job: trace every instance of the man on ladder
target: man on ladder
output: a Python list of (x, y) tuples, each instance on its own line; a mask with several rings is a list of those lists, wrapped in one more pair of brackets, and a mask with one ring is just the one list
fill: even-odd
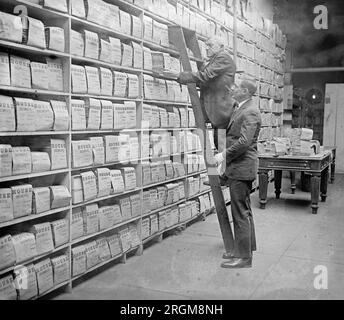
[[(220, 265), (225, 268), (240, 268), (252, 266), (252, 251), (256, 250), (255, 234), (252, 213), (250, 205), (250, 194), (252, 182), (255, 178), (256, 173), (255, 169), (257, 160), (257, 139), (260, 128), (260, 113), (257, 107), (252, 104), (252, 97), (256, 90), (255, 83), (248, 80), (241, 83), (239, 87), (234, 86), (236, 67), (230, 54), (217, 39), (207, 39), (207, 59), (198, 72), (185, 71), (179, 74), (177, 81), (183, 84), (196, 83), (201, 89), (201, 105), (207, 118), (211, 123), (214, 129), (214, 142), (218, 153), (214, 155), (217, 166), (224, 164), (225, 173), (220, 176), (220, 185), (229, 185), (231, 194), (231, 204), (235, 239), (232, 251), (224, 253), (223, 258), (228, 260)], [(236, 173), (236, 167), (232, 162), (236, 161), (240, 168)], [(246, 173), (245, 171), (244, 165), (248, 165)], [(235, 119), (236, 124), (232, 125)]]

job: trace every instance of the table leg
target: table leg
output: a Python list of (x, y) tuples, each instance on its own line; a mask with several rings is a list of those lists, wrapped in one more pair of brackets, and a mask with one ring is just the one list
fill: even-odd
[(318, 208), (320, 185), (320, 173), (312, 173), (311, 180), (311, 202), (312, 212), (313, 214), (317, 214)]
[(334, 150), (333, 153), (333, 158), (331, 164), (331, 170), (330, 183), (332, 184), (334, 182), (335, 178), (335, 168), (336, 154), (336, 150)]
[(260, 207), (261, 209), (265, 209), (265, 208), (267, 201), (267, 197), (268, 179), (268, 171), (266, 170), (259, 170), (259, 189)]
[(294, 171), (290, 171), (291, 187), (291, 193), (294, 194), (295, 194), (296, 186), (295, 179), (296, 181), (296, 172)]
[(322, 202), (326, 202), (327, 194), (327, 188), (329, 172), (329, 167), (328, 167), (322, 171), (321, 176), (320, 190), (321, 192), (321, 200)]
[(282, 171), (280, 170), (275, 170), (274, 173), (275, 189), (276, 199), (278, 199), (280, 198), (281, 190), (282, 175)]

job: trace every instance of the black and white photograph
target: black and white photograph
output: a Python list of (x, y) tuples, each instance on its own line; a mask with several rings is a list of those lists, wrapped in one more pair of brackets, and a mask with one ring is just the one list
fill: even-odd
[(344, 300), (344, 4), (340, 0), (0, 0), (0, 300), (89, 301), (118, 301), (112, 316), (162, 319), (166, 316), (207, 316), (232, 315), (225, 302), (241, 300)]

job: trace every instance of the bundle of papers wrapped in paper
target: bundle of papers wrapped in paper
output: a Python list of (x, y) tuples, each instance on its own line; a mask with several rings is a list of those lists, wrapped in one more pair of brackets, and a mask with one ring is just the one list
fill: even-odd
[(275, 137), (269, 142), (259, 143), (258, 148), (258, 152), (261, 154), (288, 155), (312, 156), (320, 153), (320, 142), (317, 140), (313, 140), (313, 130), (306, 128), (294, 128), (292, 129), (285, 129), (283, 137)]

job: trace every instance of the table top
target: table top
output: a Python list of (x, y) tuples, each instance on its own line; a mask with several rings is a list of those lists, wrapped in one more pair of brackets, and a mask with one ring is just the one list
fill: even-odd
[(258, 156), (259, 158), (270, 159), (278, 159), (293, 160), (291, 159), (300, 160), (313, 160), (317, 161), (322, 160), (332, 153), (331, 152), (330, 150), (324, 150), (324, 151), (316, 155), (311, 156), (293, 155), (287, 155), (279, 156), (271, 154), (259, 154)]

